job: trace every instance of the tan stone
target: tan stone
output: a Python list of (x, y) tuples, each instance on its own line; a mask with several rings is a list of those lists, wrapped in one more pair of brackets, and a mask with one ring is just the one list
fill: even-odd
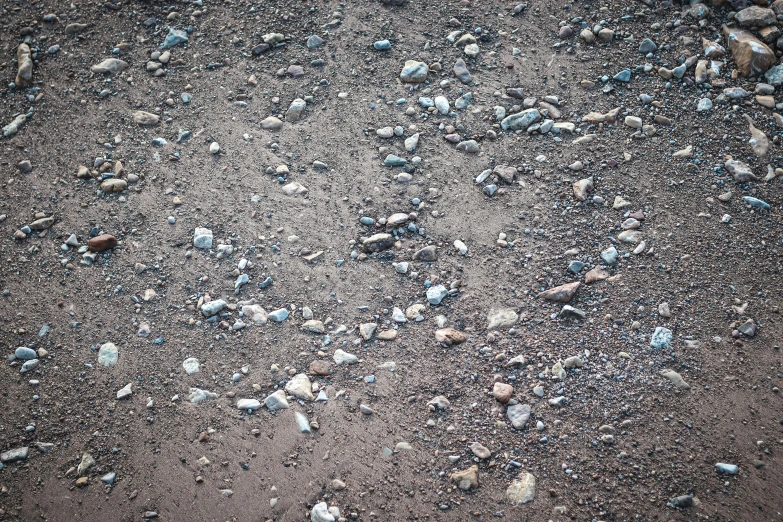
[(757, 38), (749, 31), (735, 28), (731, 28), (724, 26), (723, 31), (724, 36), (735, 60), (739, 74), (746, 77), (756, 77), (761, 75), (769, 69), (775, 64), (776, 60), (775, 54), (770, 48)]

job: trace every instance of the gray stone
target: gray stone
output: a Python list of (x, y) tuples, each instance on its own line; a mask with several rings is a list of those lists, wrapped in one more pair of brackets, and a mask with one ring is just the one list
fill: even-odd
[(99, 350), (98, 357), (98, 363), (104, 366), (111, 367), (115, 366), (118, 360), (118, 350), (117, 346), (110, 342), (102, 345)]
[(461, 83), (465, 84), (469, 84), (473, 81), (470, 73), (463, 59), (458, 59), (455, 63), (453, 70), (454, 74)]
[(25, 460), (28, 456), (29, 452), (29, 447), (18, 447), (20, 448), (15, 448), (0, 454), (0, 462), (7, 463), (21, 460)]
[(308, 49), (316, 49), (320, 47), (324, 42), (324, 40), (320, 37), (316, 35), (311, 35), (307, 40), (306, 45)]
[(26, 360), (31, 360), (37, 358), (37, 354), (35, 350), (27, 347), (18, 347), (15, 351), (15, 357), (18, 359), (28, 361)]
[(508, 116), (501, 121), (501, 129), (508, 131), (526, 130), (531, 125), (541, 119), (541, 113), (536, 109), (527, 109), (527, 110), (514, 114)]
[(248, 410), (253, 411), (261, 408), (261, 404), (258, 400), (254, 399), (239, 399), (236, 404), (237, 409), (242, 410)]
[(321, 502), (316, 504), (311, 511), (311, 522), (335, 522), (335, 517), (329, 512), (327, 504), (325, 502)]
[(442, 285), (438, 285), (429, 288), (426, 293), (428, 302), (433, 305), (439, 305), (444, 298), (448, 295), (448, 290)]
[(616, 262), (618, 256), (618, 252), (615, 247), (612, 246), (603, 251), (602, 251), (600, 255), (603, 261), (610, 265), (614, 265)]
[(358, 357), (352, 354), (346, 352), (341, 349), (336, 349), (333, 358), (336, 364), (341, 365), (345, 365), (354, 364), (358, 363)]
[(197, 227), (194, 231), (194, 235), (193, 244), (195, 248), (206, 249), (212, 248), (213, 239), (213, 235), (211, 230), (206, 228)]
[(211, 392), (197, 388), (190, 388), (188, 399), (191, 403), (198, 404), (206, 401), (211, 399), (215, 399), (219, 396), (215, 393)]
[(285, 392), (282, 390), (278, 390), (268, 396), (264, 399), (264, 403), (269, 411), (276, 411), (290, 408)]
[(288, 310), (284, 308), (280, 308), (282, 309), (275, 310), (269, 313), (268, 316), (269, 319), (276, 322), (282, 322), (288, 318), (289, 314)]
[(299, 121), (306, 107), (306, 102), (300, 98), (295, 98), (292, 102), (289, 108), (286, 113), (286, 121), (293, 121), (291, 122)]
[(299, 431), (302, 433), (312, 433), (312, 429), (311, 429), (309, 420), (308, 420), (307, 416), (302, 413), (297, 411), (295, 413), (295, 417)]
[(535, 493), (536, 479), (531, 473), (523, 473), (506, 489), (506, 496), (511, 503), (515, 505), (524, 504), (533, 500)]
[(116, 395), (116, 398), (119, 400), (129, 397), (132, 395), (132, 383), (129, 383), (124, 387), (119, 390)]
[(80, 477), (86, 475), (88, 469), (95, 465), (96, 463), (95, 459), (88, 453), (84, 453), (77, 468), (77, 473)]
[(530, 405), (524, 404), (517, 404), (507, 407), (507, 418), (511, 421), (512, 425), (515, 429), (523, 429), (529, 420), (531, 413), (531, 409)]
[(33, 359), (26, 361), (22, 366), (19, 373), (25, 373), (32, 370), (38, 366), (40, 362), (39, 359)]
[(188, 42), (188, 36), (187, 32), (183, 30), (179, 30), (171, 28), (169, 32), (165, 38), (163, 44), (160, 46), (166, 49), (171, 48), (177, 45)]
[(488, 316), (488, 324), (487, 329), (499, 329), (513, 326), (518, 320), (519, 316), (513, 309), (490, 309)]
[(671, 342), (673, 336), (671, 330), (667, 329), (668, 328), (657, 326), (653, 334), (650, 342), (650, 346), (654, 348), (659, 349), (668, 348)]
[(200, 366), (198, 358), (189, 358), (184, 361), (182, 365), (184, 370), (185, 370), (186, 374), (191, 375), (200, 371)]
[(651, 53), (657, 50), (657, 46), (651, 39), (647, 38), (640, 43), (639, 52), (646, 55), (646, 54)]
[(408, 161), (404, 159), (392, 154), (390, 154), (384, 159), (383, 163), (385, 166), (389, 166), (393, 167), (398, 166), (404, 166)]
[(400, 74), (400, 79), (406, 83), (423, 83), (427, 78), (429, 72), (429, 68), (425, 63), (413, 60), (407, 60)]
[(202, 304), (201, 309), (201, 313), (206, 317), (210, 317), (218, 313), (227, 307), (227, 303), (222, 299), (216, 299)]

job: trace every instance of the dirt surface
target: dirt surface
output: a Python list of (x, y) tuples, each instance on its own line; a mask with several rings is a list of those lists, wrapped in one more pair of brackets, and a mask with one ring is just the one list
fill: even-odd
[[(691, 57), (704, 58), (702, 37), (728, 46), (719, 29), (744, 5), (711, 6), (708, 14), (671, 2), (532, 0), (521, 6), (498, 1), (316, 2), (203, 1), (196, 2), (0, 1), (0, 127), (27, 113), (29, 118), (0, 142), (0, 340), (8, 359), (0, 368), (0, 453), (26, 446), (27, 458), (5, 457), (0, 476), (0, 520), (328, 521), (319, 509), (331, 506), (346, 520), (769, 521), (783, 519), (783, 405), (781, 401), (781, 248), (780, 129), (755, 79), (742, 77), (728, 48), (719, 74), (701, 84), (691, 60), (682, 79), (661, 77)], [(511, 115), (532, 106), (574, 132), (504, 131), (495, 106)], [(263, 400), (301, 373), (327, 402), (288, 396), (288, 408), (270, 412)], [(513, 503), (506, 490), (527, 473), (536, 478), (531, 501)], [(407, 59), (430, 65), (426, 83), (405, 83), (399, 77)], [(539, 293), (573, 281), (583, 282), (572, 298), (552, 303)], [(738, 182), (724, 163), (731, 158), (748, 164), (758, 179)], [(255, 325), (247, 310), (254, 303), (266, 314), (290, 312), (283, 321)], [(117, 238), (117, 246), (90, 256), (88, 241), (103, 233)], [(158, 58), (170, 28), (187, 31), (188, 40)], [(30, 47), (33, 79), (17, 78), (22, 42)], [(515, 430), (506, 409), (528, 404), (532, 413), (524, 426)], [(90, 70), (109, 57), (125, 61), (127, 68), (114, 74)], [(767, 151), (754, 151), (747, 116), (769, 141)], [(101, 365), (98, 351), (110, 343), (119, 349), (116, 366)], [(420, 105), (419, 97), (448, 99), (448, 115)], [(606, 113), (620, 107), (616, 123), (589, 123), (588, 112)], [(193, 246), (197, 227), (212, 230), (211, 249)], [(650, 342), (658, 326), (672, 332), (671, 342), (655, 349)], [(455, 77), (454, 64), (464, 58), (473, 81), (465, 85)], [(376, 233), (393, 234), (379, 253), (364, 240)], [(478, 56), (448, 40), (473, 35)], [(217, 394), (201, 404), (189, 402), (192, 387)], [(593, 188), (581, 202), (573, 183), (589, 179)], [(491, 311), (505, 310), (506, 324), (489, 329)], [(159, 116), (155, 125), (137, 124), (137, 110)], [(288, 108), (297, 97), (307, 103), (298, 121)], [(477, 465), (477, 483), (452, 475)], [(220, 299), (226, 304), (212, 317), (201, 305)], [(359, 358), (349, 365), (335, 362), (337, 349)], [(658, 46), (648, 57), (638, 49), (645, 37)], [(770, 209), (751, 208), (744, 195), (768, 202)], [(719, 474), (717, 462), (739, 466), (736, 474)], [(201, 370), (188, 375), (182, 362), (194, 357)], [(408, 161), (404, 166), (384, 166), (389, 153)], [(257, 399), (261, 407), (238, 409), (238, 399)], [(673, 506), (672, 498), (693, 494), (692, 505)], [(748, 93), (731, 101), (723, 90), (737, 87)], [(404, 140), (419, 133), (416, 151), (406, 151)], [(428, 302), (438, 285), (445, 286), (440, 304)], [(455, 109), (456, 100), (470, 91), (471, 104)], [(497, 382), (513, 385), (511, 400), (504, 396)], [(267, 129), (271, 115), (283, 121), (280, 129)], [(696, 111), (704, 97), (715, 103), (710, 110)], [(130, 383), (133, 394), (118, 400), (118, 391)], [(319, 47), (306, 45), (312, 34), (324, 39)], [(611, 78), (628, 67), (631, 81)], [(662, 376), (671, 369), (688, 384)], [(111, 178), (127, 182), (108, 193)], [(640, 233), (624, 243), (623, 228)], [(372, 47), (388, 39), (388, 51)]]

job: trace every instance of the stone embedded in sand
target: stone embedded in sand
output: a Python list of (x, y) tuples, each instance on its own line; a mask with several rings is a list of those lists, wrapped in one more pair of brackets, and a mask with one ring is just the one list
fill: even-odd
[(435, 262), (438, 258), (437, 251), (437, 247), (433, 245), (429, 245), (421, 249), (414, 253), (413, 258), (414, 261), (431, 262)]
[(474, 465), (465, 470), (453, 472), (450, 476), (450, 480), (462, 490), (465, 491), (478, 488), (479, 484), (478, 479), (478, 465)]
[(281, 187), (284, 194), (289, 196), (294, 195), (299, 195), (307, 193), (308, 189), (303, 185), (297, 182), (291, 182)]
[(394, 245), (395, 241), (394, 237), (390, 234), (384, 233), (378, 233), (366, 239), (362, 242), (362, 250), (367, 253), (379, 252), (390, 248)]
[(27, 44), (21, 43), (17, 50), (18, 69), (15, 81), (18, 88), (25, 88), (31, 86), (32, 84), (33, 62), (31, 56), (31, 50)]
[(562, 285), (544, 291), (538, 294), (538, 297), (540, 297), (547, 301), (567, 303), (571, 300), (577, 291), (581, 284), (579, 281)]
[(40, 231), (45, 230), (49, 228), (54, 224), (55, 218), (51, 216), (47, 217), (41, 218), (33, 222), (28, 225), (30, 229), (36, 231)]
[(87, 244), (89, 251), (94, 252), (102, 252), (108, 250), (117, 246), (119, 241), (113, 236), (109, 234), (103, 234), (96, 237), (90, 239)]
[(493, 386), (493, 397), (500, 402), (504, 404), (508, 403), (511, 398), (513, 394), (513, 386), (509, 384), (497, 382)]
[(734, 19), (741, 27), (752, 28), (757, 28), (766, 27), (774, 24), (778, 21), (775, 12), (771, 9), (753, 5), (741, 10), (737, 12)]
[(255, 324), (262, 325), (266, 324), (268, 320), (268, 316), (266, 312), (261, 305), (255, 304), (250, 305), (243, 305), (241, 309), (242, 315), (248, 318), (251, 322)]
[(287, 111), (285, 117), (286, 121), (290, 121), (292, 122), (299, 121), (306, 107), (306, 102), (300, 98), (295, 98), (292, 102)]
[(528, 473), (523, 473), (506, 489), (506, 497), (515, 505), (528, 503), (533, 500), (535, 493), (536, 478), (532, 474)]
[(755, 181), (758, 179), (749, 166), (741, 161), (733, 160), (727, 160), (724, 166), (734, 178), (738, 182), (742, 183), (750, 181)]
[(65, 34), (68, 35), (78, 34), (87, 28), (89, 24), (75, 23), (70, 23), (65, 28)]
[(146, 126), (150, 126), (155, 125), (159, 122), (160, 118), (158, 115), (144, 111), (137, 111), (133, 113), (133, 121), (139, 125)]
[(300, 399), (311, 401), (315, 398), (312, 393), (312, 385), (306, 374), (302, 373), (294, 376), (285, 384), (285, 391), (290, 394)]
[(615, 123), (620, 112), (620, 108), (616, 108), (604, 114), (596, 112), (591, 112), (584, 116), (582, 119), (583, 122), (594, 124), (607, 123)]
[(512, 425), (515, 429), (522, 429), (526, 426), (531, 414), (531, 407), (527, 404), (516, 404), (508, 407), (506, 412), (507, 418), (511, 421)]
[(405, 83), (423, 83), (427, 78), (429, 72), (429, 68), (425, 63), (413, 60), (407, 60), (400, 74), (400, 80)]
[(666, 378), (671, 381), (674, 386), (679, 389), (689, 389), (690, 387), (684, 380), (680, 374), (670, 369), (661, 370), (660, 375)]
[(281, 390), (278, 390), (268, 396), (264, 399), (264, 403), (269, 411), (276, 411), (290, 408), (288, 403), (285, 391)]
[(672, 331), (664, 327), (657, 326), (651, 338), (650, 345), (653, 348), (659, 349), (668, 348), (672, 340), (673, 336)]
[(267, 130), (278, 130), (283, 127), (283, 122), (279, 119), (273, 116), (270, 116), (261, 121), (261, 125), (262, 129)]
[(762, 75), (775, 64), (776, 60), (775, 54), (771, 49), (758, 39), (750, 31), (723, 26), (723, 32), (733, 56), (739, 72), (742, 76), (749, 77), (756, 77)]
[(467, 337), (465, 334), (453, 328), (444, 328), (435, 331), (435, 337), (437, 342), (442, 343), (448, 346), (457, 345), (466, 341)]
[(116, 395), (116, 398), (119, 400), (127, 398), (131, 396), (132, 394), (132, 383), (129, 383), (124, 387), (119, 390)]
[(536, 109), (528, 109), (521, 112), (514, 114), (508, 116), (501, 121), (501, 129), (508, 131), (526, 130), (531, 125), (541, 119), (541, 113)]
[(121, 192), (127, 189), (127, 181), (122, 179), (115, 178), (111, 178), (103, 181), (100, 186), (101, 190), (106, 193), (117, 192)]
[(115, 74), (124, 71), (129, 65), (128, 63), (122, 60), (114, 58), (109, 58), (91, 67), (91, 71), (94, 73), (104, 73)]
[(770, 146), (768, 138), (764, 132), (755, 127), (754, 123), (751, 117), (747, 115), (744, 115), (749, 125), (749, 129), (751, 136), (749, 142), (754, 153), (757, 157), (762, 158), (767, 155)]
[(594, 187), (593, 182), (593, 177), (589, 178), (586, 178), (573, 183), (573, 192), (576, 199), (580, 201), (586, 201), (588, 194), (593, 191)]
[(596, 266), (585, 274), (585, 284), (590, 284), (599, 281), (604, 280), (610, 277), (610, 275), (608, 271), (598, 266)]
[(115, 366), (118, 360), (118, 349), (116, 345), (110, 342), (108, 342), (100, 346), (98, 357), (98, 364), (108, 367), (112, 367)]
[(472, 82), (472, 78), (464, 60), (460, 58), (456, 61), (454, 66), (453, 71), (455, 75), (460, 82), (464, 84), (469, 84)]
[(518, 320), (519, 316), (513, 309), (490, 309), (488, 316), (488, 324), (487, 329), (499, 329), (513, 326)]

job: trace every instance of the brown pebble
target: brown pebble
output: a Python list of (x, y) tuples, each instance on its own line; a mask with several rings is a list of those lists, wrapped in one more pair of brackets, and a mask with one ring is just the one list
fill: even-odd
[(88, 249), (92, 252), (102, 252), (108, 250), (117, 246), (119, 241), (113, 236), (108, 234), (103, 234), (88, 240)]

